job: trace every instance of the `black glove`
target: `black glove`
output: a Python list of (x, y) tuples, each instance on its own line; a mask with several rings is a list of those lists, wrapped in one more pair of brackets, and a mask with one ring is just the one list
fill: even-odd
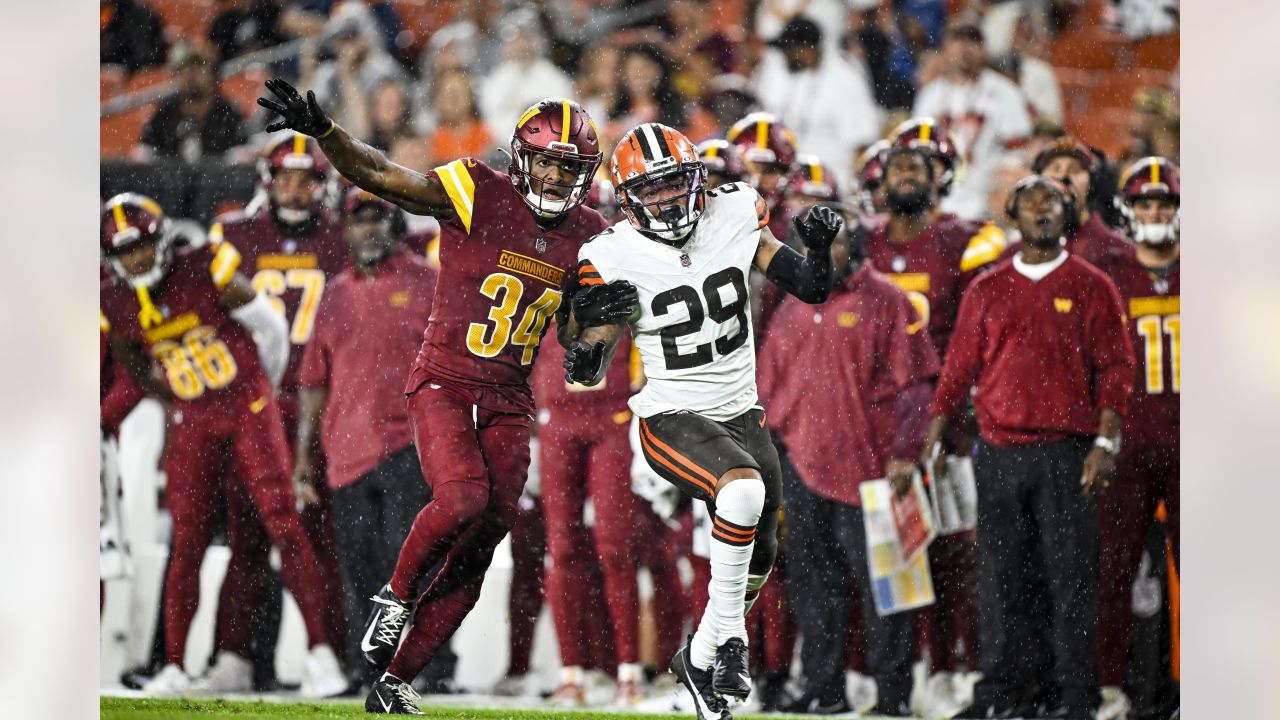
[(836, 211), (829, 207), (817, 205), (812, 207), (803, 219), (796, 217), (793, 221), (795, 231), (807, 248), (812, 251), (824, 251), (828, 250), (844, 225), (844, 221)]
[(608, 284), (582, 286), (573, 295), (571, 301), (572, 312), (580, 327), (588, 327), (608, 325), (626, 321), (634, 311), (638, 300), (636, 288), (630, 283), (624, 280), (617, 280)]
[(320, 138), (332, 130), (333, 123), (319, 106), (313, 91), (308, 91), (305, 101), (291, 84), (279, 77), (266, 81), (266, 86), (281, 102), (265, 98), (258, 98), (257, 104), (281, 116), (279, 120), (267, 126), (266, 131), (273, 132), (288, 128), (310, 136)]
[(600, 369), (605, 355), (606, 343), (600, 340), (591, 348), (579, 342), (574, 342), (566, 351), (563, 365), (566, 371), (565, 381), (571, 383), (587, 384), (594, 380)]

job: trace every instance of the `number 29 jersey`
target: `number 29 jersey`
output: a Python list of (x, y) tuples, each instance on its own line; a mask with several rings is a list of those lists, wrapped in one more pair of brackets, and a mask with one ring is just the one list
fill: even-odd
[(411, 394), (429, 381), (440, 381), (467, 389), (476, 405), (495, 412), (532, 414), (534, 404), (528, 379), (543, 335), (560, 304), (564, 277), (572, 272), (581, 243), (607, 227), (607, 222), (595, 211), (581, 205), (571, 211), (554, 230), (542, 231), (508, 176), (476, 160), (465, 157), (429, 172), (443, 184), (453, 206), (453, 217), (441, 218), (440, 269), (431, 313), (421, 348), (404, 392)]
[(761, 231), (769, 222), (769, 213), (758, 193), (745, 183), (730, 183), (706, 192), (704, 212), (684, 246), (677, 248), (646, 238), (626, 221), (619, 222), (583, 246), (579, 256), (578, 283), (586, 285), (628, 280), (638, 289), (638, 309), (629, 322), (647, 379), (645, 387), (628, 402), (633, 412), (643, 418), (670, 411), (689, 410), (718, 421), (729, 421), (757, 405), (755, 357), (747, 279), (757, 251)]

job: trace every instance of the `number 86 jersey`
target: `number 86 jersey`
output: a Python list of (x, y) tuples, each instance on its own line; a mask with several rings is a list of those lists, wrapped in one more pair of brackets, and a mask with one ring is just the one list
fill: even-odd
[(578, 282), (590, 285), (626, 279), (638, 289), (638, 310), (629, 321), (648, 384), (628, 402), (633, 412), (643, 418), (675, 410), (690, 410), (717, 421), (729, 421), (757, 405), (755, 362), (747, 278), (756, 255), (761, 231), (769, 221), (767, 208), (756, 191), (744, 183), (730, 183), (706, 192), (704, 212), (683, 246), (677, 248), (645, 237), (625, 219), (584, 245), (579, 255)]

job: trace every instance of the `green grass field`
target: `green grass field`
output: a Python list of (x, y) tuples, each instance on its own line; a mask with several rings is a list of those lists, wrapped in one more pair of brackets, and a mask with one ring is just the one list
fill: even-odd
[[(228, 716), (240, 720), (277, 720), (281, 718), (366, 718), (362, 703), (357, 701), (316, 703), (296, 702), (121, 698), (104, 697), (100, 699), (101, 720), (186, 720)], [(613, 712), (544, 710), (480, 709), (423, 705), (423, 709), (431, 717), (447, 720), (507, 720), (517, 718), (540, 720), (635, 720), (651, 718), (681, 718), (686, 716)], [(789, 716), (773, 715), (741, 715), (734, 720), (754, 718), (780, 720)]]

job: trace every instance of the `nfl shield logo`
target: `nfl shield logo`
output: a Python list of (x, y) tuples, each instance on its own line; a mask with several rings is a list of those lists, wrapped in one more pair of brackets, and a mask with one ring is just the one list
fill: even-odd
[(545, 253), (548, 244), (546, 238), (542, 237), (538, 237), (535, 242), (535, 248), (537, 253), (541, 254)]
[(687, 253), (683, 253), (680, 257), (680, 260), (683, 267), (687, 268), (691, 266), (691, 260)]

